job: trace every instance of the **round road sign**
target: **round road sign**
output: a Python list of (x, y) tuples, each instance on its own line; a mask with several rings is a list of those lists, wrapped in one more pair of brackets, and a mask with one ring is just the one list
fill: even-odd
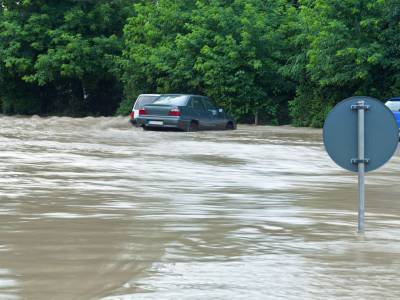
[(335, 162), (340, 166), (350, 171), (358, 172), (358, 164), (351, 161), (358, 158), (358, 128), (357, 107), (358, 101), (364, 100), (366, 107), (365, 114), (365, 158), (367, 162), (365, 165), (366, 172), (375, 170), (385, 164), (392, 156), (397, 149), (399, 137), (399, 130), (394, 115), (391, 110), (382, 103), (374, 98), (361, 96), (356, 96), (344, 100), (335, 106), (328, 115), (323, 128), (323, 138), (326, 150), (331, 158)]

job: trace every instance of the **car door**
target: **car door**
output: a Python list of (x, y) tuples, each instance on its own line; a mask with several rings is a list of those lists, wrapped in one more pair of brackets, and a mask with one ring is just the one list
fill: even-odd
[(203, 97), (202, 99), (207, 112), (207, 114), (209, 122), (209, 128), (212, 129), (220, 129), (225, 127), (225, 120), (218, 111), (216, 107), (207, 97)]
[(191, 118), (199, 121), (199, 129), (208, 129), (209, 127), (206, 109), (202, 101), (201, 97), (196, 96), (192, 96), (190, 99), (189, 106)]

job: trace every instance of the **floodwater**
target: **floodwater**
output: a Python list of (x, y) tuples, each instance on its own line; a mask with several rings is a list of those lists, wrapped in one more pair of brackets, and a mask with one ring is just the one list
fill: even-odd
[(101, 299), (106, 300), (155, 299), (400, 299), (400, 159), (399, 154), (380, 170), (367, 176), (366, 229), (365, 236), (356, 235), (357, 203), (357, 176), (335, 166), (325, 153), (321, 140), (321, 130), (284, 127), (262, 127), (240, 126), (237, 131), (184, 133), (170, 132), (145, 132), (131, 127), (124, 118), (38, 118), (0, 117), (0, 299)]

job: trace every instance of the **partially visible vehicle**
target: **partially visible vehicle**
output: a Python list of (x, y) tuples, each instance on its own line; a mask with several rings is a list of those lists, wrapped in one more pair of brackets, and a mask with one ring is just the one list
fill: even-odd
[(227, 129), (231, 130), (236, 129), (236, 123), (233, 118), (223, 111), (223, 109), (218, 109), (211, 101), (208, 97), (196, 95), (176, 94), (163, 94), (151, 104), (146, 105), (139, 110), (139, 116), (137, 119), (137, 125), (142, 127), (144, 130), (151, 129), (175, 129), (188, 131)]
[(397, 124), (399, 128), (399, 142), (400, 140), (400, 97), (394, 97), (386, 100), (386, 105), (393, 113), (395, 117)]
[(137, 122), (136, 121), (139, 115), (139, 110), (145, 106), (145, 105), (153, 103), (159, 96), (162, 96), (159, 94), (143, 94), (139, 95), (135, 102), (131, 112), (130, 115), (130, 122), (134, 125), (136, 125)]
[(394, 114), (399, 128), (400, 128), (400, 97), (395, 97), (387, 99), (386, 106), (390, 108)]

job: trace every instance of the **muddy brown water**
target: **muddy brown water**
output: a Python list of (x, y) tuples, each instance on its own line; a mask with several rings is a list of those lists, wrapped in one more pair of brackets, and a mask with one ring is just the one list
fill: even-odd
[(170, 132), (145, 132), (131, 127), (124, 118), (38, 118), (0, 117), (0, 299), (291, 299), (400, 299), (400, 158), (398, 154), (383, 168), (367, 176), (366, 235), (361, 237), (356, 234), (356, 176), (336, 167), (327, 156), (322, 145), (320, 130), (285, 127), (262, 127), (240, 126), (237, 131), (184, 133)]

